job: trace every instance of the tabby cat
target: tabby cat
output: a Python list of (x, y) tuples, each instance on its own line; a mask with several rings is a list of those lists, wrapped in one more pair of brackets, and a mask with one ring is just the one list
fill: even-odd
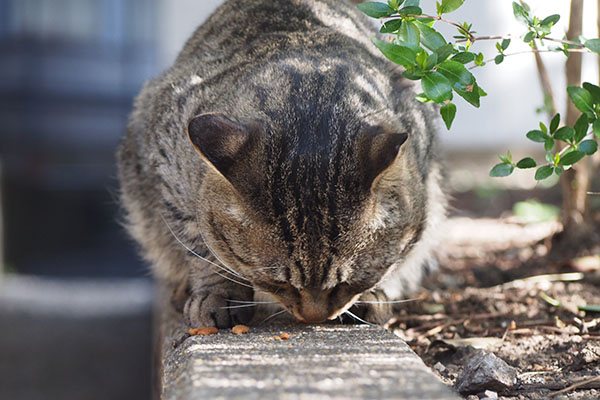
[(139, 94), (118, 154), (121, 195), (131, 235), (140, 243), (143, 256), (152, 264), (156, 277), (172, 287), (188, 325), (225, 327), (250, 321), (253, 303), (255, 292), (268, 294), (300, 321), (315, 322), (334, 319), (347, 311), (373, 322), (384, 322), (390, 313), (389, 302), (416, 289), (429, 264), (435, 234), (446, 213), (435, 134), (437, 115), (433, 106), (417, 102), (412, 84), (401, 76), (401, 70), (381, 56), (369, 39), (375, 34), (373, 24), (348, 2), (340, 0), (228, 0), (191, 37), (170, 69), (147, 83)]

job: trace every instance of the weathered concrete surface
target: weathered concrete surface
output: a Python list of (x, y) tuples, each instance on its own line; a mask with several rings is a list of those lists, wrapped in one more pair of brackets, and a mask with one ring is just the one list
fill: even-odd
[[(364, 325), (341, 325), (337, 324), (309, 325), (281, 323), (260, 327), (254, 326), (247, 335), (234, 335), (228, 330), (221, 330), (217, 335), (188, 337), (179, 316), (170, 313), (170, 322), (164, 325), (162, 387), (162, 398), (170, 400), (205, 399), (377, 399), (433, 399), (440, 400), (461, 398), (434, 375), (401, 339), (380, 327)], [(273, 339), (284, 331), (292, 337), (286, 341)]]

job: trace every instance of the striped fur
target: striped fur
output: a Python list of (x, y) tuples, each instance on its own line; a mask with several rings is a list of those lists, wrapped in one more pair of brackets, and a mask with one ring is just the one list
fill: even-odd
[[(414, 91), (398, 69), (379, 54), (368, 38), (373, 35), (370, 22), (351, 5), (340, 0), (248, 0), (240, 4), (229, 0), (194, 33), (171, 68), (146, 84), (136, 101), (118, 156), (122, 203), (127, 213), (127, 226), (159, 278), (190, 297), (185, 300), (184, 315), (189, 324), (225, 326), (249, 320), (251, 308), (225, 308), (233, 301), (251, 301), (255, 290), (268, 293), (299, 319), (316, 321), (334, 317), (362, 295), (399, 297), (417, 288), (445, 213), (445, 198), (440, 186), (440, 167), (436, 160), (435, 109), (414, 101)], [(374, 321), (385, 320), (387, 310), (365, 314)]]

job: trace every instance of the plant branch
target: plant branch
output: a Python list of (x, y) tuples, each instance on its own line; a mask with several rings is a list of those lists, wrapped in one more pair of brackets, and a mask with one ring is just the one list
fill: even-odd
[[(428, 18), (444, 22), (457, 28), (469, 37), (467, 38), (455, 40), (458, 43), (469, 40), (473, 43), (479, 40), (500, 40), (512, 38), (512, 35), (477, 36), (475, 36), (468, 30), (458, 23), (440, 16), (421, 14), (420, 15), (412, 14), (404, 15), (397, 14), (383, 18), (400, 18), (404, 17), (421, 18)], [(583, 44), (570, 40), (553, 38), (536, 34), (536, 39), (551, 41), (564, 44), (578, 48), (585, 48)]]
[(535, 59), (539, 77), (544, 97), (544, 105), (548, 104), (550, 108), (546, 107), (548, 115), (548, 120), (552, 119), (557, 112), (556, 104), (548, 72), (539, 52), (536, 44), (532, 41), (532, 48)]
[[(423, 18), (427, 18), (436, 20), (441, 21), (456, 27), (471, 39), (475, 38), (472, 33), (461, 25), (460, 24), (440, 16), (437, 16), (421, 14), (422, 15), (409, 14), (404, 17)], [(398, 18), (404, 16), (402, 15), (396, 14), (391, 16), (383, 18)]]
[[(559, 53), (559, 51), (547, 49), (529, 49), (531, 50), (526, 50), (510, 53), (505, 53), (504, 56), (507, 57), (517, 55), (536, 53)], [(571, 49), (570, 52), (585, 53), (589, 52), (588, 51), (587, 49)], [(493, 62), (496, 58), (491, 58), (486, 60), (485, 59), (485, 63)], [(467, 69), (471, 70), (479, 67), (481, 66), (475, 65), (472, 66)]]
[[(575, 47), (579, 49), (583, 49), (586, 47), (582, 44), (574, 41), (563, 39), (558, 39), (545, 36), (536, 35), (534, 39), (545, 40), (560, 43)], [(507, 35), (483, 36), (473, 36), (471, 41), (474, 42), (478, 40), (497, 40), (510, 39), (514, 36), (508, 33)], [(455, 41), (458, 43), (460, 42), (464, 42), (468, 39), (459, 39)], [(570, 52), (575, 49), (569, 49)]]

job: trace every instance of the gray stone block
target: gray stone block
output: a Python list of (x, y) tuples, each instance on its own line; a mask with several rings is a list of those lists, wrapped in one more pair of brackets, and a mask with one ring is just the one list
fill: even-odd
[[(228, 330), (222, 330), (216, 335), (187, 337), (186, 329), (178, 315), (171, 311), (164, 314), (162, 349), (163, 353), (162, 398), (166, 400), (217, 399), (396, 399), (441, 400), (461, 398), (438, 379), (402, 340), (379, 326), (330, 324), (310, 325), (287, 323), (252, 327), (250, 333), (236, 336)], [(274, 340), (284, 331), (291, 335), (290, 340)]]

